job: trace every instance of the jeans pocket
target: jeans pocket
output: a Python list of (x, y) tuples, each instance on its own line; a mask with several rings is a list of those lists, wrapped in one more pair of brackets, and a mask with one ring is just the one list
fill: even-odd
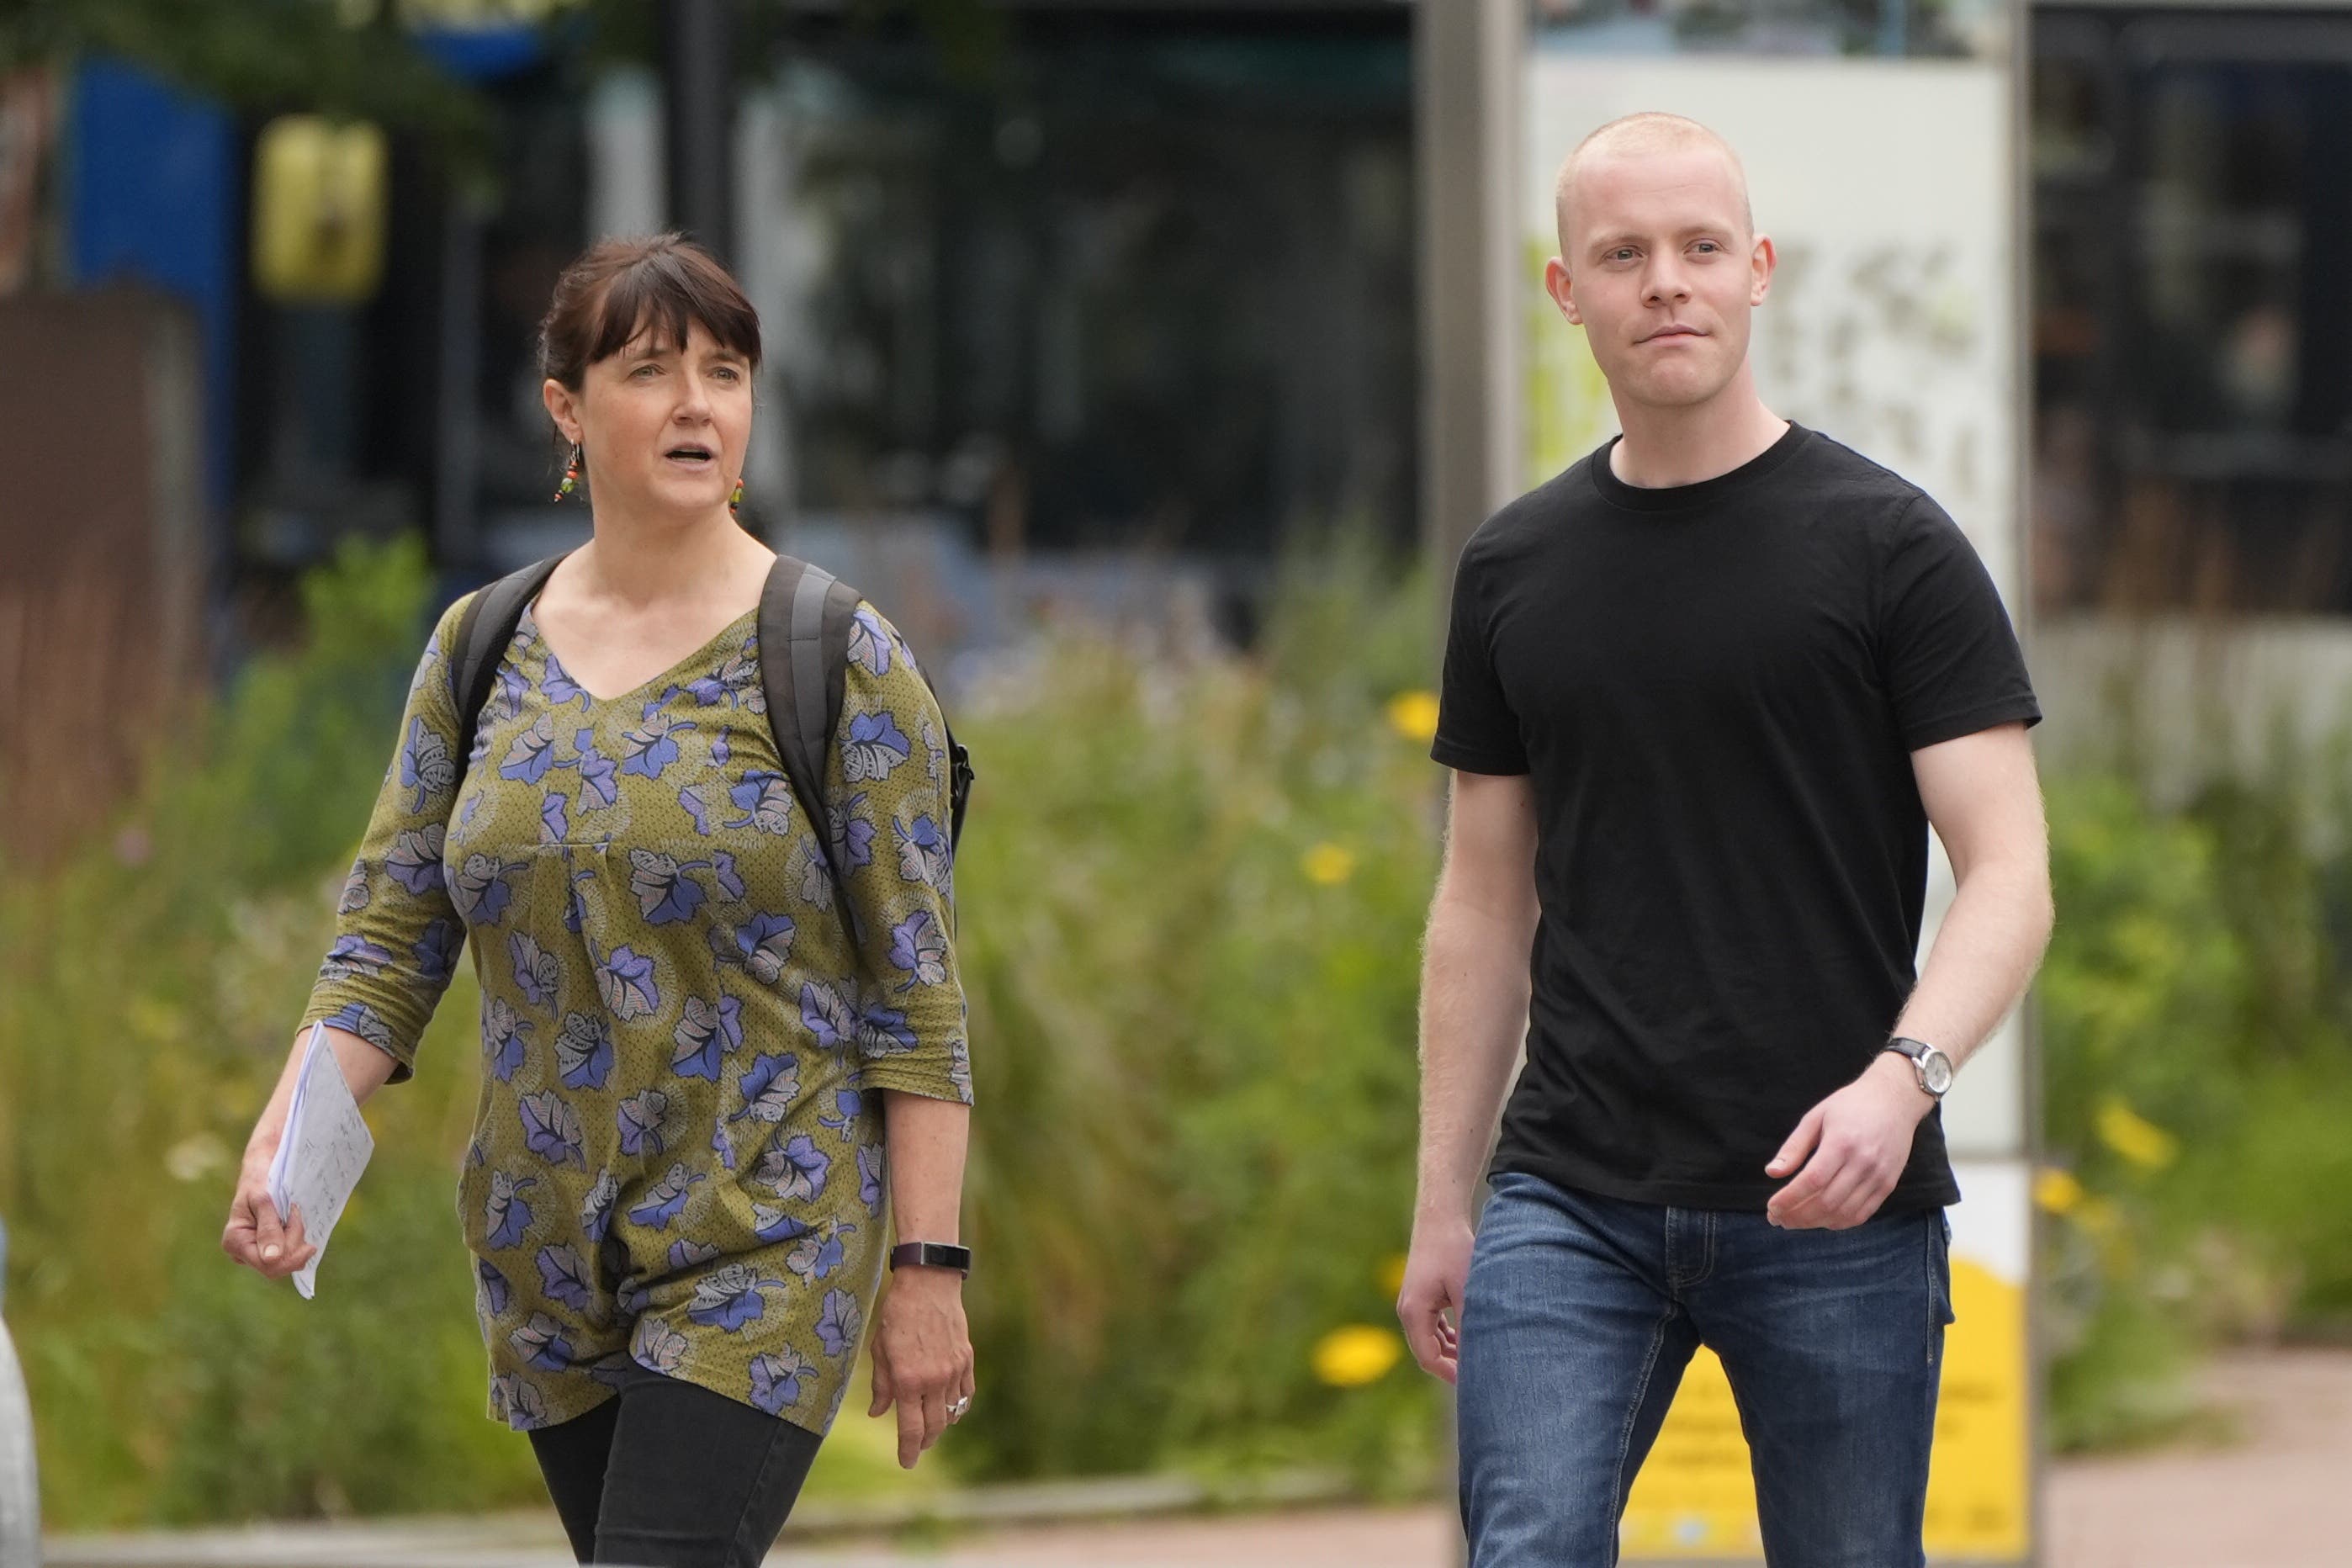
[(1939, 1353), (1944, 1329), (1957, 1320), (1952, 1297), (1949, 1251), (1950, 1231), (1948, 1218), (1941, 1208), (1930, 1212), (1926, 1228), (1926, 1265), (1930, 1314), (1928, 1355), (1931, 1364)]

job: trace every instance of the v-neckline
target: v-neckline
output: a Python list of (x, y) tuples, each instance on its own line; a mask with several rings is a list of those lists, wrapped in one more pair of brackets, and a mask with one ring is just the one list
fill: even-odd
[(701, 645), (635, 687), (609, 697), (598, 696), (575, 677), (536, 618), (534, 605), (526, 605), (521, 614), (531, 636), (538, 642), (545, 658), (553, 661), (562, 671), (564, 679), (587, 700), (592, 710), (629, 703), (665, 683), (677, 684), (674, 679), (684, 669), (703, 660), (757, 616), (757, 609), (747, 610), (721, 626)]

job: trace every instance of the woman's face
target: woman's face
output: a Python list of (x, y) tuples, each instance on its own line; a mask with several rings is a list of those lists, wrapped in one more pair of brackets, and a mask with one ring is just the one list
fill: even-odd
[(691, 322), (683, 351), (643, 331), (618, 353), (589, 364), (577, 395), (551, 379), (545, 387), (549, 409), (567, 438), (582, 445), (592, 496), (632, 512), (694, 516), (725, 505), (742, 474), (752, 418), (751, 366), (743, 355), (719, 343), (699, 322)]

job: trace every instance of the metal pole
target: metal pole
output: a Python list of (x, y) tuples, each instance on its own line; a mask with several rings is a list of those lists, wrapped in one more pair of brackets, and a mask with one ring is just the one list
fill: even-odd
[(481, 528), (478, 504), (480, 476), (479, 387), (483, 222), (471, 197), (453, 193), (444, 209), (440, 264), (441, 275), (433, 528), (435, 558), (445, 567), (478, 568), (487, 573), (503, 570)]
[(734, 76), (732, 66), (733, 0), (665, 0), (663, 65), (668, 215), (673, 226), (688, 233), (724, 261), (731, 261), (734, 248), (733, 167)]
[[(2033, 7), (2023, 0), (2008, 0), (2011, 291), (2009, 330), (2014, 357), (2011, 374), (2013, 612), (2021, 635), (2032, 647), (2036, 593), (2032, 549), (2034, 398), (2032, 352), (2034, 188), (2030, 148)], [(2024, 1294), (2027, 1437), (2027, 1563), (2030, 1568), (2047, 1561), (2049, 1427), (2047, 1374), (2050, 1349), (2041, 1300), (2040, 1267), (2042, 1216), (2030, 1200), (2027, 1206)], [(2022, 1162), (2030, 1182), (2042, 1156), (2042, 1075), (2037, 991), (2029, 993), (2020, 1017), (2017, 1131), (2011, 1156)]]
[(1421, 241), (1423, 538), (1447, 573), (1476, 523), (1521, 489), (1518, 369), (1526, 282), (1521, 274), (1518, 208), (1525, 0), (1422, 0), (1415, 11), (1415, 112)]
[[(1518, 213), (1526, 0), (1419, 0), (1414, 15), (1415, 123), (1422, 380), (1422, 536), (1444, 588), (1433, 618), (1442, 625), (1454, 563), (1473, 529), (1522, 488), (1518, 342), (1524, 317)], [(1448, 1400), (1441, 1440), (1444, 1497), (1457, 1496), (1454, 1410)], [(1466, 1545), (1457, 1534), (1446, 1557), (1454, 1564), (1466, 1562)]]

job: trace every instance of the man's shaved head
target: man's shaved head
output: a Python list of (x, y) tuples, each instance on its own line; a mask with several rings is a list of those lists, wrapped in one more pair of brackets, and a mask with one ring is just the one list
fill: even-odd
[(1738, 193), (1741, 220), (1748, 237), (1753, 237), (1754, 225), (1744, 169), (1736, 153), (1721, 136), (1696, 121), (1666, 112), (1643, 111), (1614, 120), (1591, 132), (1563, 161), (1555, 181), (1556, 219), (1562, 256), (1572, 258), (1570, 237), (1571, 203), (1581, 170), (1596, 160), (1701, 149), (1719, 153), (1730, 169)]

